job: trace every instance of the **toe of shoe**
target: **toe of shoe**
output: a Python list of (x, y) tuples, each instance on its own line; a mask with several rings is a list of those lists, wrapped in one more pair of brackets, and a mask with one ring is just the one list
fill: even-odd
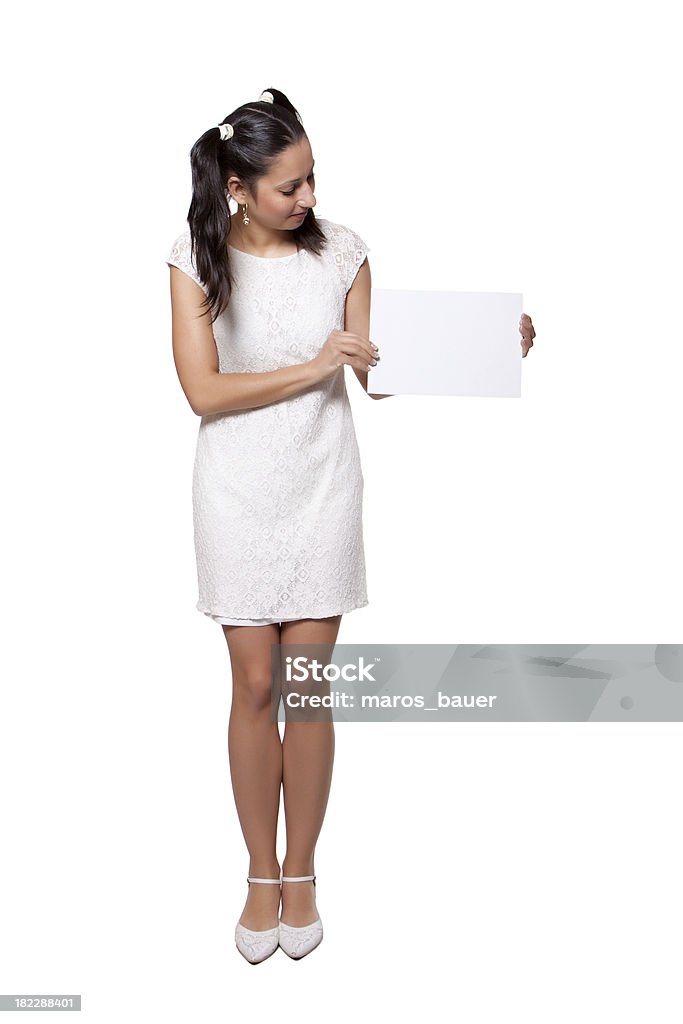
[(235, 930), (235, 942), (240, 953), (251, 963), (259, 963), (275, 952), (279, 944), (279, 927), (262, 931), (253, 931), (238, 923)]
[(311, 924), (298, 927), (288, 925), (281, 921), (279, 925), (279, 944), (285, 953), (294, 959), (298, 959), (310, 952), (322, 941), (323, 935), (322, 921), (319, 919)]

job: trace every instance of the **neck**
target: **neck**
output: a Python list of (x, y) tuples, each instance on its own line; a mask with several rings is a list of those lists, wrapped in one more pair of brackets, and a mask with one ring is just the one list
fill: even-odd
[(242, 211), (231, 214), (231, 221), (229, 237), (229, 244), (237, 243), (236, 247), (253, 254), (262, 256), (277, 255), (279, 250), (286, 246), (290, 246), (294, 236), (292, 230), (276, 230), (264, 228), (256, 223), (251, 219), (249, 225), (245, 226), (242, 222)]

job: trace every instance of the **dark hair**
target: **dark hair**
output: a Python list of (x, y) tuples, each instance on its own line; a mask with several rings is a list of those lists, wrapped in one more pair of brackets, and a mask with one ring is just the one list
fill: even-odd
[[(193, 192), (188, 214), (192, 251), (197, 272), (208, 292), (204, 302), (205, 314), (210, 308), (212, 324), (229, 303), (233, 283), (227, 242), (231, 222), (226, 186), (230, 175), (236, 175), (250, 190), (255, 191), (258, 179), (267, 174), (279, 154), (306, 134), (298, 113), (286, 96), (277, 90), (269, 88), (274, 101), (258, 100), (241, 105), (223, 119), (233, 127), (233, 137), (223, 141), (218, 126), (210, 128), (194, 144), (190, 152)], [(319, 255), (327, 239), (310, 208), (303, 222), (294, 232), (298, 250), (303, 247)]]

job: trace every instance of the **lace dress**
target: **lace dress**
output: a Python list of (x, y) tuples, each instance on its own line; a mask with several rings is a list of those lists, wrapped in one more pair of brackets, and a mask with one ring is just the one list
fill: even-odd
[[(194, 464), (192, 493), (199, 610), (220, 624), (253, 625), (338, 615), (368, 604), (362, 526), (363, 475), (342, 365), (333, 376), (290, 397), (258, 408), (203, 415), (199, 427)], [(228, 306), (212, 325), (221, 372), (265, 372), (314, 359), (333, 328), (343, 330), (346, 295), (369, 249), (357, 234), (345, 226), (318, 217), (327, 241), (320, 256), (304, 250), (280, 258), (259, 257), (228, 247), (235, 282)], [(206, 292), (191, 257), (189, 228), (175, 240), (166, 262), (188, 274)]]

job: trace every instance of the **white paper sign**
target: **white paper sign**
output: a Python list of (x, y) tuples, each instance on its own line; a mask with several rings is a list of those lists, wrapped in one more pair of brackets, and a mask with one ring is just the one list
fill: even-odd
[(381, 359), (369, 372), (368, 391), (373, 393), (400, 394), (521, 397), (521, 336), (519, 326), (522, 310), (522, 294), (511, 293), (395, 290), (373, 288), (371, 295), (370, 338), (379, 348)]

